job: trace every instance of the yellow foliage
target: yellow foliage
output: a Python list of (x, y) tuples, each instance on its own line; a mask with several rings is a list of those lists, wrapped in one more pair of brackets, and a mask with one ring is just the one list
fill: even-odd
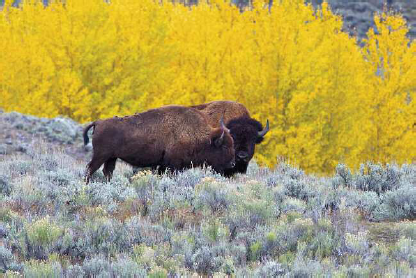
[(367, 157), (382, 162), (397, 161), (401, 162), (415, 160), (416, 156), (416, 104), (415, 100), (416, 94), (416, 42), (410, 42), (406, 36), (408, 29), (403, 18), (399, 16), (389, 16), (383, 14), (375, 17), (376, 27), (380, 34), (375, 34), (374, 30), (369, 31), (363, 56), (370, 62), (370, 71), (378, 75), (372, 75), (371, 85), (372, 89), (368, 94), (371, 104), (368, 108), (372, 125), (369, 139), (366, 147), (367, 151)]
[(342, 18), (333, 14), (325, 2), (317, 12), (301, 0), (275, 1), (270, 10), (264, 1), (257, 1), (243, 12), (227, 1), (217, 0), (189, 7), (164, 1), (138, 0), (68, 0), (63, 4), (58, 0), (45, 7), (38, 1), (27, 1), (18, 8), (13, 8), (8, 0), (0, 15), (0, 106), (7, 111), (13, 110), (45, 117), (65, 115), (82, 122), (119, 115), (126, 115), (167, 104), (193, 105), (220, 99), (236, 100), (246, 105), (253, 116), (262, 122), (269, 118), (272, 129), (258, 149), (257, 160), (270, 166), (274, 166), (277, 157), (282, 157), (310, 172), (332, 172), (337, 163), (342, 162), (354, 168), (366, 160), (403, 163), (415, 161), (416, 155), (416, 109), (414, 100), (416, 88), (416, 44), (405, 37), (409, 29), (401, 15), (375, 15), (377, 33), (371, 29), (363, 47), (341, 30)]

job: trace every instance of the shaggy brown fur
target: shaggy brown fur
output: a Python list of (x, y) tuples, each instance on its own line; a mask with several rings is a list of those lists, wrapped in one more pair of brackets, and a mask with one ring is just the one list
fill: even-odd
[(223, 118), (234, 140), (234, 145), (236, 157), (236, 166), (232, 169), (227, 169), (224, 174), (227, 176), (231, 176), (237, 173), (246, 173), (249, 161), (252, 159), (255, 149), (255, 145), (261, 143), (268, 130), (268, 124), (264, 130), (262, 124), (256, 120), (250, 117), (249, 113), (245, 106), (240, 103), (232, 101), (214, 101), (212, 102), (191, 107), (195, 108), (202, 112), (203, 112), (211, 126), (218, 127), (219, 119)]
[(180, 106), (166, 106), (157, 109), (153, 109), (131, 116), (121, 118), (117, 117), (93, 122), (84, 129), (84, 144), (88, 143), (87, 130), (94, 126), (93, 140), (93, 156), (91, 161), (87, 166), (87, 184), (92, 174), (104, 164), (103, 172), (107, 179), (111, 179), (118, 158), (134, 166), (141, 167), (154, 167), (159, 166), (163, 169), (180, 170), (194, 166), (209, 165), (217, 172), (222, 173), (227, 169), (234, 167), (234, 151), (233, 140), (226, 128), (214, 128), (209, 126), (204, 115), (197, 110)]
[(211, 126), (215, 127), (219, 126), (220, 119), (223, 118), (225, 123), (229, 122), (230, 120), (242, 117), (245, 118), (250, 118), (249, 112), (245, 106), (240, 103), (232, 101), (215, 101), (203, 104), (190, 107), (195, 108), (204, 113), (207, 117), (208, 122)]

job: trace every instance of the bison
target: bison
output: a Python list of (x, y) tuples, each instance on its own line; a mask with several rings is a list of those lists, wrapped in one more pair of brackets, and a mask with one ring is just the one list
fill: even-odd
[(219, 119), (218, 128), (211, 127), (203, 113), (193, 108), (172, 105), (150, 110), (130, 116), (118, 117), (95, 121), (84, 128), (84, 145), (88, 144), (88, 130), (94, 126), (92, 142), (93, 146), (93, 156), (87, 167), (86, 178), (87, 184), (92, 176), (104, 163), (103, 172), (107, 180), (111, 179), (118, 158), (136, 167), (160, 167), (160, 169), (180, 170), (194, 166), (209, 165), (216, 171), (221, 173), (233, 167), (235, 162), (233, 140), (223, 122)]
[(234, 140), (234, 145), (236, 157), (236, 163), (235, 167), (231, 169), (227, 169), (224, 173), (225, 176), (231, 176), (237, 173), (246, 173), (249, 161), (252, 159), (255, 149), (255, 145), (261, 143), (269, 129), (269, 124), (268, 119), (264, 130), (261, 123), (251, 117), (245, 106), (240, 103), (232, 101), (215, 101), (191, 107), (201, 111), (206, 116), (209, 123), (212, 127), (217, 127), (220, 119), (222, 117)]

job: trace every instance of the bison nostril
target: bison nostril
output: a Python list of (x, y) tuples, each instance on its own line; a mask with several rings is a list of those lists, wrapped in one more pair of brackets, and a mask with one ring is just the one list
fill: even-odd
[(235, 166), (235, 162), (231, 162), (230, 164), (233, 169)]
[(237, 154), (238, 157), (242, 159), (244, 159), (248, 157), (248, 153), (244, 152), (241, 152)]

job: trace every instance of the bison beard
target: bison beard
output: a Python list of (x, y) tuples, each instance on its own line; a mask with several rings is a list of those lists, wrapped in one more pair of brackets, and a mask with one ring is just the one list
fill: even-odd
[(180, 170), (194, 166), (200, 166), (206, 163), (216, 171), (221, 173), (234, 166), (234, 151), (233, 140), (223, 122), (218, 129), (211, 127), (202, 113), (195, 109), (179, 106), (167, 106), (134, 115), (121, 118), (117, 117), (93, 122), (84, 129), (84, 143), (88, 144), (88, 130), (94, 126), (92, 142), (93, 146), (93, 156), (87, 167), (86, 180), (88, 184), (92, 174), (104, 164), (103, 172), (107, 180), (111, 179), (118, 158), (134, 166), (141, 167), (159, 167), (163, 169)]
[(234, 168), (225, 170), (224, 175), (227, 176), (231, 176), (237, 173), (246, 173), (248, 165), (254, 154), (255, 149), (255, 145), (261, 143), (269, 129), (269, 124), (268, 120), (264, 129), (261, 123), (251, 117), (246, 107), (238, 102), (230, 101), (214, 101), (209, 103), (193, 106), (192, 107), (204, 113), (210, 125), (214, 127), (218, 126), (219, 119), (223, 118), (234, 140), (234, 145), (236, 157), (236, 164)]

